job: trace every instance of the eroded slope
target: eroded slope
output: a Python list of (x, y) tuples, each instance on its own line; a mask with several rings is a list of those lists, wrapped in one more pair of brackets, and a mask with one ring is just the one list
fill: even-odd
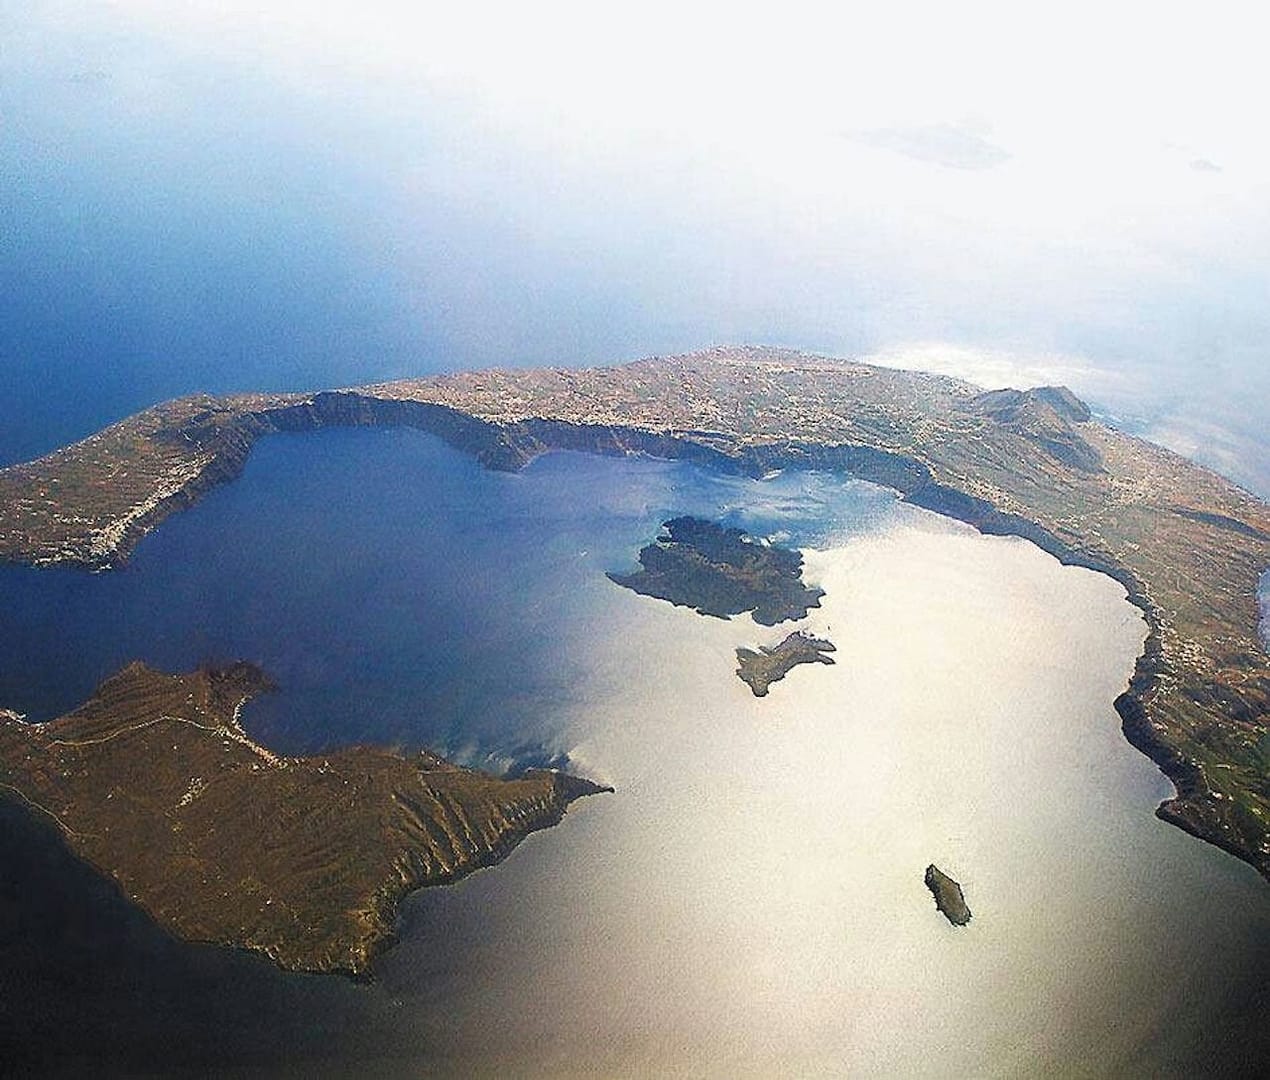
[(531, 832), (557, 823), (571, 800), (603, 790), (581, 779), (539, 770), (510, 781), (450, 764), (430, 753), (403, 755), (362, 746), (315, 757), (283, 758), (247, 738), (237, 719), (243, 703), (270, 685), (262, 672), (248, 664), (170, 676), (136, 662), (102, 684), (88, 703), (59, 719), (37, 726), (0, 712), (0, 785), (55, 821), (73, 850), (116, 879), (124, 891), (164, 926), (182, 938), (235, 945), (264, 952), (286, 968), (362, 973), (392, 932), (397, 903), (409, 890), (450, 881), (499, 859)]

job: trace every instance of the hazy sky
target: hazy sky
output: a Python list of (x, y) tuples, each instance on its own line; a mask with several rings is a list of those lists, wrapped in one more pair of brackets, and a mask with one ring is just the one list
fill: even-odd
[[(1270, 456), (1261, 423), (1270, 403), (1270, 145), (1260, 113), (1270, 92), (1257, 7), (1218, 3), (1176, 11), (1163, 4), (786, 4), (755, 17), (735, 5), (497, 5), (247, 2), (0, 3), (0, 142), (10, 179), (0, 197), (6, 311), (0, 329), (1, 390), (28, 398), (72, 391), (93, 359), (119, 411), (197, 386), (304, 385), (491, 363), (596, 362), (727, 341), (760, 340), (928, 365), (1012, 382), (1050, 372), (1142, 429), (1270, 490)], [(43, 449), (37, 422), (0, 451)]]

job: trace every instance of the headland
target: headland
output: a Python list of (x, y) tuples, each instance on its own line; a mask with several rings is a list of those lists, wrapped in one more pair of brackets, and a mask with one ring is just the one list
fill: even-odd
[(449, 763), (426, 751), (408, 754), (361, 746), (305, 757), (282, 757), (249, 738), (239, 722), (243, 704), (272, 686), (263, 672), (248, 663), (172, 676), (135, 662), (104, 682), (90, 699), (65, 717), (33, 725), (11, 714), (0, 714), (0, 787), (58, 825), (70, 849), (106, 873), (160, 925), (183, 939), (255, 949), (288, 969), (366, 975), (376, 953), (391, 941), (399, 901), (414, 889), (450, 882), (503, 858), (531, 832), (557, 824), (572, 800), (608, 789), (556, 771), (532, 770), (509, 780)]

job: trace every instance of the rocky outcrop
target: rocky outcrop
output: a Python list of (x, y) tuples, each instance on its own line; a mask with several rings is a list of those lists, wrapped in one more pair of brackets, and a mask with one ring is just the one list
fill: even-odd
[(796, 665), (810, 663), (832, 665), (836, 661), (827, 654), (836, 650), (831, 642), (797, 631), (788, 636), (774, 647), (760, 646), (758, 652), (741, 646), (735, 650), (738, 663), (736, 674), (749, 685), (756, 697), (766, 696), (771, 683), (782, 680)]
[(944, 873), (932, 863), (926, 869), (924, 879), (934, 898), (937, 908), (953, 926), (964, 926), (971, 920), (971, 912), (966, 903), (960, 884)]
[(697, 613), (724, 618), (749, 611), (756, 622), (766, 625), (805, 617), (810, 608), (818, 607), (823, 590), (802, 584), (802, 559), (800, 552), (752, 539), (741, 530), (690, 517), (681, 517), (663, 522), (664, 535), (639, 551), (640, 570), (629, 574), (608, 573), (613, 582), (638, 593), (696, 609)]
[(1065, 466), (1088, 472), (1101, 471), (1102, 459), (1097, 449), (1081, 436), (1073, 425), (1087, 423), (1091, 418), (1089, 407), (1067, 388), (1059, 386), (1036, 388), (1024, 391), (1009, 389), (991, 391), (977, 395), (963, 405), (967, 411), (989, 418), (1002, 427), (1035, 443)]

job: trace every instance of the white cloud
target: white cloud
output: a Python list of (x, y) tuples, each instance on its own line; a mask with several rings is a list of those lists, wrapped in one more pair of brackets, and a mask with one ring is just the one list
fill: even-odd
[(906, 128), (886, 128), (850, 133), (849, 137), (865, 145), (896, 152), (914, 159), (953, 168), (972, 169), (991, 168), (1004, 163), (1011, 156), (1008, 152), (967, 127), (942, 122), (935, 124)]
[[(193, 120), (218, 115), (217, 78), (275, 87), (287, 120), (317, 125), (330, 160), (357, 163), (384, 234), (373, 239), (426, 312), (493, 325), (508, 309), (509, 282), (489, 269), (514, 248), (535, 288), (556, 290), (506, 323), (513, 342), (535, 318), (545, 323), (585, 282), (598, 306), (628, 309), (633, 350), (650, 347), (648, 323), (677, 343), (759, 336), (832, 349), (836, 340), (989, 383), (1060, 382), (1116, 406), (1133, 379), (1163, 399), (1205, 383), (1204, 365), (1227, 371), (1215, 388), (1238, 395), (1264, 364), (1265, 296), (1270, 288), (1270, 147), (1261, 114), (1270, 89), (1257, 5), (1224, 2), (1186, 9), (1157, 3), (1078, 0), (1048, 9), (1004, 2), (791, 4), (756, 15), (733, 4), (461, 4), (228, 0), (116, 0), (112, 3), (50, 0), (19, 37), (0, 36), (7, 58), (34, 53), (65, 37), (65, 71), (100, 71), (114, 78), (93, 89), (144, 121), (186, 94)], [(961, 133), (993, 168), (942, 168), (842, 138), (848, 132)], [(471, 226), (439, 264), (432, 254), (454, 218)], [(904, 345), (914, 341), (960, 341), (976, 351)], [(232, 140), (239, 117), (230, 116), (216, 133)]]
[[(950, 207), (954, 215), (1010, 221), (1045, 235), (1090, 239), (1111, 228), (1162, 237), (1220, 227), (1223, 214), (1256, 213), (1270, 183), (1270, 144), (1260, 137), (1260, 108), (1270, 91), (1248, 5), (1217, 3), (1194, 15), (1141, 3), (1071, 3), (1048, 11), (1010, 3), (791, 4), (758, 16), (732, 5), (651, 2), (633, 7), (570, 3), (492, 4), (249, 2), (242, 0), (115, 0), (109, 11), (178, 46), (262, 69), (296, 89), (351, 84), (369, 98), (438, 94), (548, 153), (576, 163), (639, 163), (667, 153), (718, 167), (731, 183), (784, 188), (797, 202), (849, 183), (854, 198)], [(840, 131), (976, 131), (986, 126), (1017, 161), (973, 188), (919, 171), (868, 166), (832, 143)], [(1165, 141), (1199, 147), (1193, 158), (1223, 162), (1219, 178), (1178, 167), (1158, 151)]]
[(1147, 128), (1166, 118), (1185, 126), (1200, 118), (1208, 135), (1233, 111), (1254, 119), (1258, 104), (1231, 92), (1261, 75), (1253, 5), (1216, 3), (1190, 14), (1143, 2), (1070, 3), (1047, 11), (1006, 2), (920, 3), (793, 3), (758, 13), (730, 4), (651, 1), (631, 9), (588, 3), (459, 4), (219, 0), (116, 0), (107, 7), (160, 33), (285, 68), (312, 64), (397, 78), (414, 75), (453, 82), (507, 108), (549, 105), (575, 115), (683, 126), (728, 119), (746, 129), (808, 116), (834, 130), (854, 116), (911, 120), (981, 111), (1056, 129), (1096, 121), (1110, 134), (1130, 111)]
[(1123, 375), (1093, 364), (1081, 357), (1030, 353), (978, 348), (937, 342), (922, 342), (901, 345), (861, 358), (865, 362), (887, 367), (933, 372), (959, 378), (989, 389), (1009, 388), (1024, 389), (1046, 385), (1065, 385), (1079, 393), (1104, 397), (1111, 396), (1126, 383)]

